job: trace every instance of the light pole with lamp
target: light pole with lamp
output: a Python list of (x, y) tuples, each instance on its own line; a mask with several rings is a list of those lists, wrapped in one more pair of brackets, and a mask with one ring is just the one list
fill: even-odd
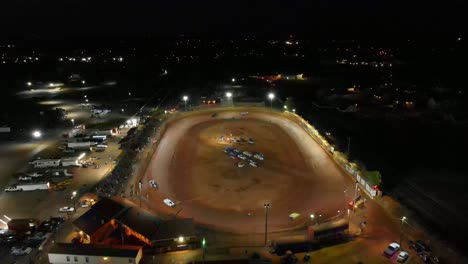
[(142, 184), (141, 179), (138, 184), (140, 185), (138, 185), (139, 187), (139, 203), (140, 201), (139, 205), (141, 209), (142, 206), (142, 196), (141, 192), (142, 188)]
[(406, 219), (406, 218), (404, 215), (401, 219), (400, 226), (400, 247), (402, 247), (402, 243), (403, 229), (403, 224), (405, 223)]
[(187, 104), (188, 96), (183, 96), (183, 98), (182, 98), (184, 102), (185, 107), (185, 111), (187, 111)]
[(72, 125), (74, 129), (74, 121), (76, 120), (72, 119), (71, 118)]
[(272, 102), (275, 97), (274, 93), (270, 93), (269, 92), (268, 97), (270, 100), (270, 107), (272, 110)]
[(315, 215), (314, 214), (310, 214), (310, 218), (313, 225), (314, 224), (316, 223), (315, 220)]
[(76, 210), (76, 201), (77, 191), (73, 191), (72, 193), (72, 197), (71, 198), (73, 202), (73, 212), (77, 211)]
[(264, 204), (265, 212), (265, 247), (267, 244), (267, 236), (268, 230), (267, 232), (268, 220), (268, 213), (270, 206), (271, 205), (266, 203)]
[(233, 106), (232, 92), (226, 92), (226, 96), (228, 100), (229, 103), (230, 101), (230, 105)]

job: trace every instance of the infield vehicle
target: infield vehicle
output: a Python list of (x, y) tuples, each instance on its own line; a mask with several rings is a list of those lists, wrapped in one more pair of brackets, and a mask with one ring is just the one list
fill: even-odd
[(164, 199), (163, 201), (167, 206), (171, 207), (175, 207), (177, 205), (169, 199), (165, 198), (167, 199)]

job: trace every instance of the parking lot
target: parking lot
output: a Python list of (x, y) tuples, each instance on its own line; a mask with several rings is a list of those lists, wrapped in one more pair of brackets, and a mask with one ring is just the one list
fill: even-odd
[[(79, 205), (82, 196), (88, 194), (113, 168), (121, 153), (118, 142), (124, 136), (128, 128), (122, 128), (121, 133), (105, 142), (107, 146), (103, 152), (89, 151), (77, 151), (73, 153), (66, 153), (57, 148), (65, 142), (62, 136), (68, 129), (61, 129), (45, 132), (42, 138), (27, 142), (13, 142), (5, 143), (0, 157), (3, 164), (9, 164), (9, 166), (4, 166), (0, 172), (0, 181), (2, 189), (0, 196), (0, 228), (6, 231), (8, 219), (38, 219), (38, 226), (54, 217), (62, 217), (66, 219), (79, 215), (88, 209)], [(8, 233), (0, 236), (1, 242), (0, 259), (6, 263), (17, 261), (17, 263), (29, 263), (29, 260), (41, 255), (38, 251), (38, 241), (44, 241), (43, 237), (37, 237), (37, 230), (28, 235), (14, 234)], [(73, 103), (67, 102), (70, 106), (66, 107), (69, 115), (75, 117), (74, 122), (84, 123), (90, 121), (95, 129), (106, 128), (113, 124), (118, 125), (126, 117), (119, 113), (100, 118), (89, 119), (88, 109)], [(65, 167), (37, 168), (27, 163), (40, 157), (41, 159), (75, 157), (85, 152), (81, 162), (86, 165), (81, 167), (73, 166)], [(40, 182), (50, 182), (49, 190), (4, 192), (4, 187), (27, 182), (31, 183)], [(66, 233), (72, 231), (72, 226), (67, 222), (60, 233)], [(77, 209), (72, 212), (58, 212), (61, 207), (73, 207)], [(23, 251), (17, 248), (14, 253), (22, 256), (11, 256), (13, 246), (27, 249)], [(30, 177), (40, 173), (41, 177)], [(54, 240), (56, 235), (60, 236), (62, 234), (53, 234)], [(31, 253), (27, 248), (31, 247)]]

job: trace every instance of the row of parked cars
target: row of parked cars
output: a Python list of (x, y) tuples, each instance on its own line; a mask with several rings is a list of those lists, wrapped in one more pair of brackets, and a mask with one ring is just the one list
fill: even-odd
[(24, 232), (6, 229), (0, 230), (0, 243), (2, 247), (11, 247), (10, 254), (16, 256), (27, 255), (31, 253), (34, 248), (41, 250), (43, 246), (56, 230), (64, 221), (64, 218), (60, 217), (52, 217), (48, 220), (44, 221), (37, 226), (28, 231)]
[[(231, 147), (226, 147), (223, 151), (233, 158), (236, 159), (238, 158), (242, 160), (247, 160), (251, 166), (256, 167), (258, 167), (258, 163), (255, 159), (263, 161), (265, 157), (262, 153), (258, 153), (254, 154), (247, 151), (242, 151), (238, 149)], [(238, 167), (243, 167), (243, 163), (238, 163)]]
[[(410, 239), (409, 244), (411, 249), (414, 250), (424, 263), (439, 263), (438, 257), (434, 256), (431, 249), (427, 244), (420, 240), (412, 241)], [(393, 257), (398, 251), (399, 253), (396, 259), (398, 262), (403, 263), (409, 258), (409, 254), (407, 251), (403, 251), (398, 243), (391, 243), (384, 251), (384, 255), (388, 257)]]

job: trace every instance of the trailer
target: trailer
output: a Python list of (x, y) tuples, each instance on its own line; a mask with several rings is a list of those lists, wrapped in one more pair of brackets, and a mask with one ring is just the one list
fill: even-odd
[(56, 167), (60, 166), (61, 159), (38, 159), (31, 162), (29, 163), (32, 164), (34, 167), (39, 168)]
[(64, 158), (61, 160), (62, 166), (62, 167), (75, 166), (79, 167), (80, 166), (82, 165), (79, 163), (79, 159), (77, 158)]
[(23, 191), (27, 191), (44, 190), (48, 190), (50, 187), (50, 183), (48, 182), (40, 182), (38, 183), (27, 183), (14, 185), (8, 186), (5, 189), (6, 192)]
[(13, 230), (17, 232), (24, 232), (33, 231), (38, 226), (39, 222), (37, 219), (11, 219), (7, 224), (9, 230)]
[(85, 142), (68, 142), (67, 145), (68, 149), (90, 149), (92, 144), (91, 142), (87, 141)]

